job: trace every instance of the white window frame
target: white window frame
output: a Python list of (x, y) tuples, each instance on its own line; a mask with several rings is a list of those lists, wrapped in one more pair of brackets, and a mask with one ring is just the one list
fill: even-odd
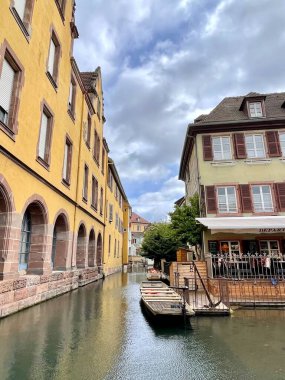
[(8, 125), (9, 116), (13, 94), (16, 74), (16, 71), (6, 58), (4, 58), (0, 80), (0, 99), (1, 115), (3, 115), (3, 119), (2, 117), (0, 121), (6, 125)]
[(282, 155), (282, 157), (285, 157), (285, 132), (279, 132), (279, 138), (280, 144)]
[[(264, 135), (259, 133), (255, 133), (257, 134), (246, 134), (245, 137), (245, 143), (247, 155), (248, 158), (258, 158), (256, 159), (262, 158), (266, 158), (266, 153), (264, 139)], [(260, 137), (262, 138), (263, 154), (262, 156), (258, 156), (258, 151), (257, 146), (256, 137)], [(248, 147), (248, 144), (251, 143), (247, 141), (248, 138), (252, 138), (253, 142), (253, 149)], [(254, 153), (252, 156), (250, 152), (252, 152)]]
[[(231, 141), (230, 136), (213, 136), (212, 138), (212, 142), (213, 156), (214, 160), (220, 161), (225, 160), (231, 160), (232, 158), (232, 152)], [(224, 147), (224, 143), (226, 139), (228, 142), (229, 147), (229, 151), (226, 151)], [(219, 151), (215, 151), (215, 146), (217, 146), (217, 144), (215, 144), (215, 141), (218, 141), (220, 150)], [(221, 154), (221, 158), (219, 158), (215, 155), (220, 154)], [(228, 156), (225, 155), (228, 154)]]
[[(260, 240), (259, 243), (260, 253), (265, 255), (268, 254), (269, 254), (269, 256), (279, 255), (280, 253), (280, 247), (279, 242), (280, 241), (271, 239), (272, 240)], [(267, 248), (262, 250), (261, 247), (261, 243), (267, 243)], [(277, 243), (277, 247), (279, 248), (275, 249), (271, 248), (271, 243)]]
[[(252, 185), (251, 189), (252, 193), (252, 197), (254, 212), (258, 213), (265, 212), (272, 212), (274, 211), (274, 207), (272, 194), (272, 190), (270, 185)], [(254, 188), (259, 188), (259, 194), (260, 200), (259, 204), (261, 205), (261, 208), (258, 208), (257, 202), (255, 200), (255, 195), (253, 191)], [(264, 188), (268, 188), (271, 200), (271, 204), (270, 206), (266, 205), (265, 196), (265, 194), (269, 194), (263, 191)]]
[[(236, 191), (236, 187), (234, 186), (220, 186), (215, 190), (217, 191), (218, 209), (220, 214), (227, 213), (237, 213), (238, 211), (237, 200)], [(232, 195), (230, 194), (229, 196), (229, 191), (230, 189), (234, 189), (234, 194), (235, 208), (233, 209), (230, 208), (230, 198)], [(220, 196), (219, 191), (223, 189), (225, 190), (225, 194)], [(221, 201), (221, 197), (225, 197), (225, 203)], [(222, 206), (224, 206), (223, 208), (222, 210)]]
[(257, 101), (255, 102), (249, 102), (248, 105), (249, 114), (251, 118), (257, 118), (264, 117), (262, 103), (261, 101)]

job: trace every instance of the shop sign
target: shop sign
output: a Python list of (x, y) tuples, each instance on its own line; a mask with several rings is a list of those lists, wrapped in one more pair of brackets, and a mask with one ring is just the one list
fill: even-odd
[(262, 228), (258, 230), (260, 231), (258, 232), (263, 233), (276, 233), (285, 232), (285, 228)]

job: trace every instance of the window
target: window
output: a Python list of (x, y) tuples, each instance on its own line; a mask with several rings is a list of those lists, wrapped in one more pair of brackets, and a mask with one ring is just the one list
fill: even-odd
[(277, 255), (280, 253), (278, 241), (274, 240), (262, 240), (259, 242), (260, 246), (260, 253), (264, 255), (268, 255), (272, 256), (273, 255)]
[(111, 254), (111, 235), (109, 235), (108, 250), (108, 256), (112, 255)]
[(8, 122), (11, 105), (14, 85), (16, 72), (6, 59), (4, 59), (0, 81), (0, 119), (3, 124), (8, 125)]
[(285, 157), (285, 133), (283, 132), (284, 133), (279, 133), (279, 138), (282, 154), (282, 156)]
[(47, 69), (47, 73), (48, 77), (55, 88), (57, 87), (57, 83), (59, 66), (60, 49), (60, 45), (58, 40), (55, 34), (55, 32), (52, 32), (52, 36), (50, 42), (49, 54), (48, 58)]
[(252, 188), (253, 201), (254, 209), (255, 212), (273, 212), (273, 204), (272, 200), (271, 187), (268, 185), (259, 185), (261, 186), (253, 185)]
[(88, 181), (89, 169), (87, 165), (84, 166), (84, 170), (83, 187), (83, 200), (87, 201), (88, 197)]
[(102, 146), (102, 162), (101, 169), (103, 176), (105, 172), (105, 150)]
[(229, 254), (231, 258), (232, 256), (233, 255), (239, 255), (240, 251), (239, 241), (220, 241), (220, 252), (224, 254)]
[(120, 257), (120, 243), (118, 239), (117, 244), (118, 244), (117, 253), (117, 257)]
[(64, 22), (64, 14), (66, 2), (66, 0), (55, 0), (57, 6), (61, 17)]
[(109, 222), (112, 222), (113, 218), (113, 206), (111, 203), (109, 206)]
[(111, 191), (113, 191), (113, 178), (110, 168), (108, 170), (108, 185)]
[(245, 138), (246, 147), (247, 155), (248, 158), (264, 158), (265, 156), (265, 151), (263, 135), (259, 134), (255, 134), (253, 135), (246, 135)]
[[(4, 48), (4, 57), (2, 62), (0, 54), (0, 124), (7, 133), (12, 134), (16, 134), (18, 129), (17, 126), (17, 116), (19, 107), (20, 91), (22, 86), (23, 70), (21, 65), (16, 57), (12, 51)], [(2, 64), (2, 71), (1, 68), (1, 62)], [(8, 43), (4, 43), (4, 45)]]
[(138, 223), (137, 228), (138, 233), (140, 230), (140, 225)]
[(91, 132), (91, 117), (89, 113), (88, 112), (87, 120), (87, 124), (86, 139), (86, 143), (88, 147), (89, 148), (90, 148)]
[(100, 191), (100, 215), (104, 214), (103, 213), (103, 189), (101, 186)]
[(212, 138), (213, 150), (214, 160), (228, 160), (232, 158), (231, 150), (230, 137), (226, 136), (221, 136), (223, 137), (214, 137)]
[(50, 154), (51, 144), (52, 130), (53, 118), (51, 112), (46, 108), (48, 107), (44, 106), (41, 119), (41, 123), (40, 130), (38, 146), (38, 157), (40, 160), (40, 162), (45, 164), (45, 166), (48, 166), (50, 162)]
[(97, 113), (99, 120), (101, 117), (101, 102), (99, 97), (98, 96), (97, 103)]
[(30, 25), (32, 17), (34, 2), (34, 0), (11, 0), (11, 9), (12, 13), (21, 29), (25, 37), (29, 37), (30, 33)]
[(93, 176), (92, 177), (92, 197), (91, 204), (95, 209), (96, 211), (98, 208), (98, 183), (97, 179)]
[(114, 249), (114, 257), (116, 257), (117, 241), (115, 238)]
[(63, 173), (63, 179), (65, 183), (70, 184), (71, 167), (72, 155), (72, 145), (71, 141), (67, 138), (66, 139), (64, 153)]
[(30, 251), (31, 239), (32, 227), (31, 216), (28, 210), (27, 210), (24, 215), (22, 223), (21, 234), (20, 248), (19, 255), (19, 270), (22, 270), (27, 269), (28, 265), (28, 259)]
[(263, 117), (262, 105), (261, 102), (250, 102), (249, 105), (249, 113), (250, 117), (254, 118)]
[(118, 229), (119, 223), (119, 218), (118, 213), (116, 213), (116, 217), (115, 228)]
[(72, 75), (70, 86), (69, 96), (68, 105), (68, 110), (70, 115), (71, 115), (74, 120), (75, 116), (75, 107), (76, 89), (76, 83), (74, 78)]
[(231, 186), (227, 187), (219, 187), (217, 188), (218, 202), (218, 208), (220, 213), (236, 213), (237, 211), (236, 190), (234, 186)]
[(99, 165), (100, 155), (100, 139), (99, 135), (95, 129), (94, 134), (94, 141), (93, 156), (97, 164)]

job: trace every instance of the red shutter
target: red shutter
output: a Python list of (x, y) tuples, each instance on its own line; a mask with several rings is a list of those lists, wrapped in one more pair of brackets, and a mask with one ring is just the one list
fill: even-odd
[(212, 145), (211, 136), (209, 135), (204, 135), (202, 136), (203, 150), (203, 157), (205, 161), (209, 161), (213, 160), (213, 156)]
[(216, 201), (215, 186), (206, 186), (206, 191), (207, 209), (207, 213), (215, 213), (217, 212)]
[(274, 186), (275, 190), (275, 194), (276, 198), (278, 211), (285, 211), (285, 182), (281, 183), (276, 183)]
[(279, 136), (277, 131), (266, 131), (265, 133), (266, 137), (268, 153), (269, 157), (279, 157), (281, 156), (281, 152), (279, 140)]
[(247, 158), (245, 142), (244, 135), (243, 133), (236, 133), (233, 135), (234, 139), (234, 143), (235, 157), (238, 158)]
[(253, 208), (252, 207), (252, 203), (250, 186), (248, 185), (239, 185), (240, 191), (241, 206), (242, 212), (247, 213), (252, 212)]

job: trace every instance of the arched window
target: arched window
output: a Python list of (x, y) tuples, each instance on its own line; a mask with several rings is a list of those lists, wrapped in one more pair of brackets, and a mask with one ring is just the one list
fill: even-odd
[(22, 223), (21, 234), (20, 246), (19, 259), (19, 270), (27, 269), (28, 265), (28, 260), (30, 251), (32, 227), (31, 218), (30, 212), (27, 210), (24, 215)]

